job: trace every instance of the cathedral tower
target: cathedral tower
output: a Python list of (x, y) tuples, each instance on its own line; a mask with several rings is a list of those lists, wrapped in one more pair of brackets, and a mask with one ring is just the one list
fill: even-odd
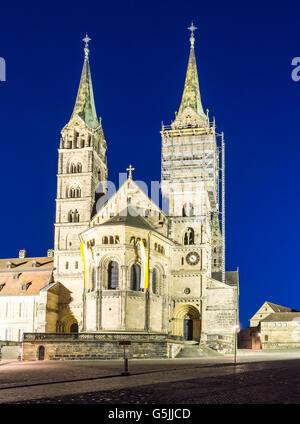
[[(162, 126), (162, 194), (169, 202), (169, 214), (171, 222), (170, 231), (170, 237), (180, 244), (185, 245), (203, 244), (210, 240), (211, 226), (210, 218), (213, 211), (217, 212), (219, 208), (219, 159), (216, 139), (215, 124), (209, 122), (208, 112), (204, 113), (201, 100), (194, 48), (195, 37), (193, 32), (196, 28), (192, 25), (189, 29), (191, 30), (190, 44), (190, 52), (184, 88), (181, 103), (175, 120), (169, 126)], [(208, 263), (206, 268), (210, 269), (210, 262), (211, 252), (208, 248), (202, 260)]]
[(87, 35), (83, 40), (85, 44), (84, 52), (85, 56), (80, 82), (74, 109), (69, 122), (62, 130), (58, 158), (57, 190), (56, 209), (54, 258), (55, 274), (55, 280), (63, 284), (71, 293), (72, 300), (66, 309), (60, 312), (61, 319), (59, 324), (63, 330), (69, 332), (72, 325), (81, 327), (82, 317), (83, 267), (79, 243), (79, 234), (88, 228), (95, 209), (96, 191), (99, 181), (107, 181), (106, 151), (107, 147), (101, 123), (96, 114), (90, 68), (88, 43), (90, 39)]
[[(172, 333), (185, 339), (199, 341), (202, 345), (219, 346), (217, 340), (224, 337), (229, 343), (229, 351), (232, 345), (232, 327), (235, 321), (236, 313), (234, 304), (236, 295), (232, 287), (226, 284), (224, 252), (224, 231), (225, 225), (223, 208), (219, 206), (219, 187), (222, 180), (222, 207), (224, 203), (224, 156), (219, 154), (224, 147), (223, 134), (219, 148), (217, 141), (215, 122), (210, 122), (208, 112), (204, 112), (201, 100), (194, 47), (195, 42), (194, 33), (196, 28), (193, 24), (188, 28), (191, 32), (190, 41), (190, 51), (183, 93), (180, 106), (174, 121), (168, 126), (163, 125), (161, 132), (162, 140), (162, 193), (169, 205), (169, 238), (174, 241), (171, 257), (172, 281), (170, 288), (170, 313), (172, 325)], [(219, 215), (222, 215), (222, 234), (220, 230)]]

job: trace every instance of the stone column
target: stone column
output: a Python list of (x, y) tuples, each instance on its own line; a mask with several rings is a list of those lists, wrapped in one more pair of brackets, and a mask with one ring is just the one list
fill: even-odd
[(97, 277), (97, 282), (96, 301), (96, 330), (98, 331), (102, 330), (102, 289), (103, 291), (102, 283), (103, 271), (103, 267), (101, 266), (99, 267), (98, 268)]
[(168, 283), (166, 274), (165, 276), (164, 274), (162, 277), (162, 331), (167, 333), (168, 331), (169, 326), (168, 323), (168, 292), (166, 292), (165, 287), (166, 289)]
[(121, 269), (120, 292), (120, 300), (121, 306), (120, 304), (121, 310), (121, 328), (125, 330), (126, 328), (126, 314), (127, 294), (127, 278), (128, 266), (122, 264)]

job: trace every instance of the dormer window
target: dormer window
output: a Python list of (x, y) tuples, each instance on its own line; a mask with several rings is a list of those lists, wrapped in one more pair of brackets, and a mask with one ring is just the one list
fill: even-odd
[(26, 292), (29, 287), (32, 283), (30, 282), (28, 283), (26, 283), (22, 284), (21, 288), (22, 292)]

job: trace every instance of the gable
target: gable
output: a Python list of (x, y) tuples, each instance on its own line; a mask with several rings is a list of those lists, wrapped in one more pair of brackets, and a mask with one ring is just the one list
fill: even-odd
[(92, 219), (92, 225), (100, 225), (110, 220), (114, 222), (113, 218), (119, 215), (121, 216), (122, 212), (128, 210), (128, 207), (131, 207), (137, 211), (138, 215), (146, 218), (150, 226), (157, 226), (159, 222), (166, 223), (168, 219), (161, 209), (154, 203), (132, 179), (128, 178), (115, 194), (113, 194), (111, 198), (107, 200), (105, 204), (101, 205), (104, 200), (103, 198), (98, 201), (97, 207), (100, 208), (96, 214)]

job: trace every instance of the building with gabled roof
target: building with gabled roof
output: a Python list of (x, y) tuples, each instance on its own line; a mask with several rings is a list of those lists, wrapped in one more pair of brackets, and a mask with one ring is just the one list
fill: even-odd
[(258, 309), (258, 310), (253, 316), (250, 320), (250, 327), (257, 327), (261, 321), (268, 317), (271, 314), (275, 313), (292, 312), (298, 312), (294, 309), (275, 304), (271, 302), (267, 301)]

